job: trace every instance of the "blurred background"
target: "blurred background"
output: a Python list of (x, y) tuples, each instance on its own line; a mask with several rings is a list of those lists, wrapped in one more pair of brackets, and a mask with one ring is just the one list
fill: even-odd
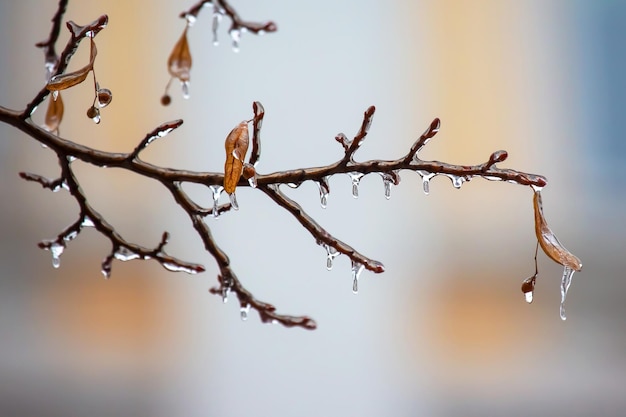
[[(65, 191), (55, 193), (19, 179), (18, 172), (27, 171), (56, 178), (60, 172), (54, 154), (17, 130), (0, 124), (0, 244), (0, 415), (13, 416), (575, 416), (626, 415), (625, 216), (625, 80), (626, 2), (614, 1), (321, 1), (311, 2), (232, 0), (244, 20), (275, 20), (280, 31), (259, 37), (243, 33), (240, 53), (232, 52), (225, 19), (219, 30), (220, 46), (211, 46), (211, 11), (206, 8), (188, 34), (193, 60), (189, 101), (173, 82), (169, 108), (158, 103), (168, 79), (166, 61), (185, 24), (176, 16), (193, 2), (71, 1), (65, 17), (82, 25), (107, 12), (110, 25), (97, 36), (96, 75), (101, 86), (112, 89), (114, 99), (97, 127), (84, 115), (92, 100), (91, 80), (64, 93), (65, 113), (60, 136), (100, 149), (127, 152), (162, 121), (184, 118), (184, 126), (144, 151), (142, 158), (157, 165), (203, 171), (222, 171), (224, 137), (239, 122), (252, 116), (251, 102), (261, 101), (266, 109), (260, 172), (329, 164), (343, 155), (334, 137), (339, 131), (353, 137), (369, 104), (378, 107), (373, 125), (356, 159), (394, 159), (404, 154), (435, 116), (442, 119), (442, 130), (421, 154), (422, 158), (462, 164), (483, 163), (494, 150), (507, 149), (510, 158), (499, 166), (545, 175), (550, 181), (543, 194), (546, 218), (562, 242), (583, 261), (583, 271), (575, 275), (566, 306), (568, 321), (558, 318), (561, 267), (540, 254), (535, 301), (527, 306), (519, 286), (533, 271), (534, 231), (530, 188), (475, 179), (456, 191), (447, 178), (435, 178), (426, 197), (417, 174), (405, 171), (387, 202), (379, 175), (366, 175), (354, 200), (348, 176), (332, 177), (328, 209), (321, 209), (315, 183), (286, 191), (331, 233), (387, 266), (385, 274), (362, 273), (359, 295), (352, 295), (349, 260), (339, 256), (331, 273), (325, 270), (325, 252), (290, 215), (253, 189), (238, 190), (239, 211), (208, 222), (219, 244), (230, 255), (235, 272), (258, 298), (275, 304), (282, 313), (311, 315), (319, 325), (314, 332), (261, 324), (256, 314), (243, 323), (236, 301), (225, 304), (206, 290), (216, 284), (217, 269), (183, 213), (159, 184), (120, 171), (73, 164), (89, 201), (130, 241), (154, 247), (165, 229), (172, 233), (168, 253), (206, 265), (206, 273), (195, 276), (167, 272), (154, 262), (114, 262), (111, 280), (103, 279), (99, 266), (111, 245), (93, 230), (84, 230), (62, 255), (60, 269), (52, 268), (50, 253), (36, 248), (39, 241), (52, 238), (79, 216), (76, 204)], [(47, 38), (57, 1), (0, 1), (0, 105), (22, 110), (44, 84), (43, 54), (33, 44)], [(70, 65), (74, 70), (88, 62), (88, 46), (84, 43)], [(197, 201), (209, 205), (209, 192), (201, 187), (187, 187)], [(58, 51), (69, 37), (64, 27)], [(44, 107), (33, 116), (42, 124)]]

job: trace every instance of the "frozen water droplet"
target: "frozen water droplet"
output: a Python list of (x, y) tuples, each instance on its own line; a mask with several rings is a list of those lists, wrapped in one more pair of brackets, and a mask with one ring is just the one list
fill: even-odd
[(352, 289), (354, 294), (358, 294), (358, 280), (360, 275), (364, 268), (364, 265), (353, 260), (351, 269), (353, 281), (353, 287)]
[(528, 304), (532, 303), (533, 299), (533, 291), (529, 291), (524, 294), (525, 295), (525, 299)]
[(53, 242), (49, 247), (52, 257), (52, 264), (54, 268), (59, 268), (60, 266), (60, 257), (62, 254), (65, 248), (65, 246), (57, 242)]
[(190, 96), (189, 91), (189, 81), (182, 81), (181, 84), (182, 94), (184, 99), (189, 99)]
[(246, 321), (248, 318), (249, 312), (251, 307), (250, 304), (245, 304), (247, 305), (241, 306), (240, 311), (241, 319), (242, 321)]
[(223, 190), (223, 186), (214, 185), (210, 185), (209, 188), (210, 189), (212, 193), (213, 203), (213, 211), (212, 213), (214, 218), (217, 218), (219, 215), (218, 205), (220, 196)]
[(571, 284), (572, 278), (575, 271), (572, 268), (564, 267), (563, 275), (561, 282), (561, 295), (560, 312), (560, 316), (562, 320), (566, 320), (565, 310), (564, 306), (566, 298), (569, 288)]
[(241, 31), (237, 29), (234, 29), (229, 31), (232, 41), (232, 48), (234, 52), (239, 52), (239, 46), (241, 35)]
[(391, 185), (393, 182), (393, 176), (388, 173), (380, 173), (381, 177), (382, 176), (384, 188), (384, 194), (386, 199), (389, 200), (391, 196)]
[(112, 93), (109, 89), (105, 88), (102, 88), (97, 90), (97, 97), (98, 107), (103, 108), (110, 104), (112, 100)]
[(191, 14), (187, 14), (186, 13), (185, 18), (187, 21), (187, 26), (189, 27), (193, 26), (193, 25), (196, 21), (197, 20), (196, 16), (195, 16)]
[(544, 187), (537, 186), (533, 184), (531, 184), (532, 189), (536, 192), (540, 192), (543, 188)]
[(352, 195), (355, 199), (358, 198), (359, 194), (359, 186), (361, 178), (365, 175), (362, 173), (357, 172), (353, 172), (348, 174), (350, 176), (352, 183)]
[[(222, 16), (222, 14), (216, 11), (213, 12), (212, 21), (213, 45), (217, 46), (219, 44), (218, 37), (217, 33)], [(214, 10), (216, 10), (215, 7)]]
[(226, 286), (223, 286), (222, 289), (222, 300), (225, 305), (228, 301), (228, 293), (230, 292), (230, 288)]
[(74, 230), (64, 236), (63, 239), (66, 241), (70, 241), (76, 238), (78, 234), (78, 231)]
[(321, 181), (317, 183), (319, 188), (320, 194), (320, 203), (321, 207), (325, 209), (327, 207), (327, 203), (328, 197), (330, 191), (329, 189), (328, 176), (324, 177), (323, 177)]
[(236, 194), (234, 192), (231, 194), (229, 194), (230, 201), (231, 205), (234, 210), (239, 210), (239, 208), (238, 203), (236, 198)]
[(59, 93), (59, 92), (60, 91), (56, 90), (52, 92), (52, 97), (54, 101), (56, 101), (58, 97)]
[(423, 190), (425, 195), (429, 195), (430, 190), (429, 189), (430, 180), (436, 175), (435, 173), (431, 173), (424, 171), (418, 171), (418, 173), (422, 176), (423, 186)]
[(449, 179), (450, 178), (454, 188), (459, 190), (465, 181), (465, 178), (461, 176), (451, 175), (449, 175)]
[(327, 255), (327, 259), (326, 266), (328, 271), (332, 270), (333, 266), (333, 259), (340, 255), (340, 252), (339, 252), (333, 247), (327, 244), (325, 244), (323, 245), (326, 250)]
[(128, 248), (124, 246), (120, 246), (116, 251), (114, 254), (115, 259), (117, 259), (121, 261), (128, 261), (140, 258), (140, 255), (132, 251)]
[(93, 221), (87, 216), (84, 216), (82, 221), (81, 223), (81, 227), (94, 227), (95, 225)]
[(253, 176), (248, 179), (248, 181), (249, 185), (253, 188), (256, 188), (257, 186), (257, 181), (256, 176)]
[(301, 182), (297, 183), (289, 183), (287, 184), (290, 188), (295, 189), (297, 189), (301, 184)]

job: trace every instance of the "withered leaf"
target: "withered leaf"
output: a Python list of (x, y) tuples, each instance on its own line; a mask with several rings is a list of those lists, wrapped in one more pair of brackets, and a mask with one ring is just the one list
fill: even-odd
[(566, 249), (562, 245), (549, 227), (544, 217), (542, 205), (542, 200), (540, 191), (535, 191), (533, 200), (535, 223), (535, 231), (539, 244), (548, 257), (567, 268), (579, 272), (582, 268), (582, 263), (578, 258)]
[(90, 61), (89, 64), (78, 70), (68, 73), (56, 75), (50, 79), (46, 87), (50, 91), (58, 91), (66, 89), (81, 83), (86, 79), (90, 71), (93, 70), (93, 67), (97, 53), (95, 42), (91, 39)]
[(60, 124), (61, 123), (64, 111), (64, 105), (60, 93), (58, 93), (55, 101), (50, 95), (49, 102), (44, 121), (44, 128), (50, 132), (58, 132)]
[(243, 163), (249, 144), (248, 121), (243, 121), (230, 132), (225, 141), (226, 159), (225, 163), (224, 190), (229, 194), (233, 194), (242, 174), (243, 167)]
[(168, 70), (172, 77), (176, 77), (182, 82), (189, 81), (190, 77), (190, 71), (192, 64), (192, 60), (187, 39), (187, 32), (188, 26), (186, 26), (180, 38), (174, 47), (168, 59)]

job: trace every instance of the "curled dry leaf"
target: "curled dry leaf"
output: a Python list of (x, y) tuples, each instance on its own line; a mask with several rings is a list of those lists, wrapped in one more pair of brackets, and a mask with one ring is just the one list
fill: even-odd
[(182, 83), (190, 80), (190, 71), (192, 63), (192, 60), (187, 39), (187, 34), (188, 26), (186, 26), (180, 38), (174, 47), (168, 59), (168, 70), (171, 76), (178, 78)]
[(50, 91), (58, 91), (66, 89), (81, 83), (86, 79), (90, 71), (92, 71), (97, 53), (96, 45), (92, 37), (91, 39), (90, 61), (89, 64), (78, 70), (69, 73), (56, 75), (51, 78), (46, 87)]
[(543, 212), (541, 195), (540, 191), (535, 191), (533, 201), (535, 220), (535, 231), (539, 244), (548, 257), (567, 268), (579, 272), (582, 268), (582, 263), (578, 258), (566, 249), (562, 245), (549, 227), (545, 219)]
[(53, 97), (49, 97), (49, 102), (44, 121), (44, 128), (50, 132), (54, 132), (58, 133), (59, 127), (62, 120), (63, 115), (64, 111), (64, 106), (60, 92), (55, 99)]
[(243, 166), (243, 161), (248, 148), (249, 143), (248, 122), (244, 120), (230, 132), (225, 141), (226, 159), (225, 163), (224, 190), (229, 194), (233, 194), (242, 174)]

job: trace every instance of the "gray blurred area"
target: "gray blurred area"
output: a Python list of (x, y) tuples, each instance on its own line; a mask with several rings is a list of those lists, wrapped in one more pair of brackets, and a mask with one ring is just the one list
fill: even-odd
[[(485, 162), (493, 151), (506, 148), (510, 158), (500, 165), (547, 176), (550, 184), (542, 191), (546, 218), (565, 246), (581, 258), (584, 269), (575, 275), (566, 306), (568, 321), (558, 318), (560, 267), (540, 254), (535, 301), (527, 306), (520, 290), (522, 280), (533, 273), (534, 229), (530, 188), (475, 179), (456, 191), (447, 178), (434, 178), (427, 197), (417, 174), (405, 171), (387, 202), (379, 175), (362, 178), (359, 199), (352, 198), (348, 176), (332, 177), (328, 208), (321, 209), (315, 183), (286, 191), (331, 233), (386, 265), (385, 274), (362, 273), (358, 296), (351, 292), (350, 264), (344, 256), (336, 259), (332, 272), (325, 271), (325, 252), (296, 221), (258, 191), (238, 190), (239, 210), (209, 223), (219, 244), (229, 253), (236, 273), (256, 296), (277, 306), (280, 312), (314, 316), (319, 326), (314, 332), (261, 324), (256, 314), (241, 322), (237, 302), (224, 303), (206, 290), (216, 284), (217, 269), (187, 219), (162, 186), (129, 173), (76, 163), (76, 172), (92, 205), (130, 241), (154, 247), (165, 229), (171, 233), (170, 254), (206, 265), (206, 273), (194, 276), (168, 272), (152, 262), (114, 262), (112, 279), (104, 280), (99, 266), (111, 245), (93, 230), (85, 230), (67, 248), (55, 270), (49, 253), (36, 248), (39, 241), (52, 238), (79, 216), (76, 204), (66, 192), (53, 193), (17, 177), (22, 170), (55, 178), (60, 170), (52, 152), (11, 127), (0, 124), (0, 416), (434, 416), (626, 416), (626, 279), (625, 234), (626, 92), (626, 3), (617, 1), (320, 1), (312, 2), (232, 0), (233, 5), (246, 20), (275, 20), (280, 31), (259, 37), (244, 32), (239, 54), (231, 50), (225, 20), (219, 30), (220, 46), (212, 46), (210, 11), (206, 9), (188, 33), (193, 61), (189, 101), (173, 86), (170, 107), (158, 103), (168, 78), (166, 60), (185, 23), (176, 16), (193, 2), (71, 1), (65, 18), (84, 24), (108, 12), (109, 26), (97, 36), (96, 75), (101, 86), (112, 89), (113, 99), (97, 127), (84, 115), (92, 100), (91, 80), (64, 93), (66, 112), (60, 136), (100, 149), (129, 152), (154, 126), (181, 117), (185, 125), (145, 151), (142, 158), (157, 165), (216, 172), (223, 168), (223, 139), (237, 123), (252, 116), (251, 102), (262, 101), (266, 111), (260, 172), (328, 164), (342, 156), (335, 134), (355, 135), (367, 106), (378, 107), (369, 135), (356, 156), (358, 160), (401, 157), (435, 116), (442, 119), (442, 130), (422, 152), (422, 158), (462, 164)], [(43, 54), (33, 45), (47, 37), (57, 1), (0, 1), (0, 105), (21, 110), (44, 84)], [(70, 67), (77, 69), (88, 61), (88, 47), (82, 44)], [(202, 205), (211, 201), (206, 189), (187, 188)], [(41, 124), (45, 108), (40, 108), (33, 118)], [(69, 37), (63, 28), (61, 46)]]

